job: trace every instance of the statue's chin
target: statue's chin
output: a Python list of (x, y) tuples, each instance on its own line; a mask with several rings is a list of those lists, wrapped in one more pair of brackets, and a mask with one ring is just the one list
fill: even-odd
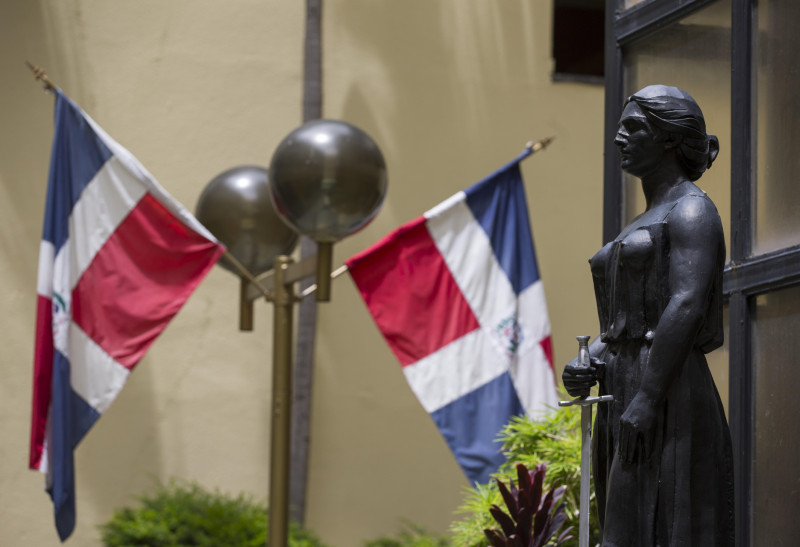
[(641, 179), (655, 172), (659, 166), (655, 165), (643, 165), (642, 162), (637, 163), (629, 158), (622, 158), (620, 164), (621, 169), (626, 173), (637, 178)]

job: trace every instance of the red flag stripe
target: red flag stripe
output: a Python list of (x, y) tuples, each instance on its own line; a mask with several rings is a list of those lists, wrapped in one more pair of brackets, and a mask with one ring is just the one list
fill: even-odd
[[(189, 229), (159, 202), (148, 194), (141, 200), (110, 237), (95, 257), (75, 288), (72, 295), (73, 319), (89, 337), (115, 360), (127, 368), (132, 369), (183, 304), (223, 252), (221, 247)], [(197, 259), (206, 254), (206, 260)]]
[(32, 419), (31, 426), (31, 436), (29, 458), (29, 468), (34, 469), (39, 469), (43, 452), (46, 430), (46, 424), (52, 389), (52, 372), (54, 352), (52, 329), (52, 300), (39, 295), (37, 299), (37, 312), (35, 342)]
[(539, 343), (547, 359), (548, 364), (554, 373), (553, 357), (551, 336), (549, 335), (542, 339)]
[[(426, 218), (420, 217), (395, 231), (373, 246), (348, 261), (350, 272), (377, 324), (402, 366), (407, 366), (430, 354), (468, 333), (480, 327), (479, 323), (439, 252), (426, 227)], [(397, 298), (397, 291), (403, 291), (403, 298)]]

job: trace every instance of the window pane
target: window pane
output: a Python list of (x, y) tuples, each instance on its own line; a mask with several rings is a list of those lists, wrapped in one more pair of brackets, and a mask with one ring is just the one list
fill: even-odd
[[(703, 175), (697, 184), (712, 198), (720, 214), (729, 249), (730, 209), (730, 90), (731, 0), (721, 0), (663, 29), (625, 49), (625, 87), (628, 95), (648, 85), (655, 84), (673, 85), (685, 90), (693, 96), (703, 111), (708, 132), (718, 136), (720, 143), (720, 154), (710, 170)], [(645, 204), (638, 179), (626, 175), (624, 193), (625, 204), (624, 219), (626, 223), (644, 210)]]
[(800, 469), (797, 452), (800, 442), (800, 428), (797, 424), (800, 413), (800, 376), (797, 372), (797, 357), (800, 351), (800, 288), (793, 288), (759, 296), (756, 300), (756, 312), (754, 350), (756, 379), (755, 400), (755, 436), (753, 480), (753, 545), (800, 545), (800, 520), (797, 515), (797, 509), (800, 505)]
[(796, 180), (800, 172), (800, 155), (797, 150), (797, 144), (800, 139), (800, 51), (800, 35), (797, 30), (797, 23), (800, 19), (800, 2), (792, 1), (760, 0), (758, 8), (758, 31), (755, 37), (758, 69), (757, 84), (757, 176), (755, 238), (754, 251), (761, 253), (800, 243), (800, 187)]

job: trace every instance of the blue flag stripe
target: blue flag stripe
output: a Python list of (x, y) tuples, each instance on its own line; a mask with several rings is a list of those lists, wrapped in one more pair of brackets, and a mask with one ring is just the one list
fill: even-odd
[(514, 162), (465, 190), (467, 204), (478, 222), (488, 235), (495, 255), (517, 295), (540, 279), (535, 256), (533, 240), (528, 219), (528, 212), (524, 188), (518, 162)]
[(49, 492), (54, 505), (55, 522), (59, 536), (63, 542), (71, 533), (75, 524), (75, 501), (73, 451), (80, 440), (99, 417), (99, 414), (70, 388), (70, 363), (64, 355), (56, 351), (54, 360), (52, 405), (51, 416), (53, 421), (52, 434), (52, 441), (48, 449), (52, 452), (50, 461), (59, 468), (52, 470), (53, 482)]
[(483, 386), (431, 414), (458, 462), (471, 482), (484, 484), (490, 481), (490, 473), (495, 471), (506, 460), (501, 451), (502, 444), (494, 440), (511, 417), (525, 413), (509, 374), (504, 373)]
[(43, 234), (43, 239), (53, 243), (56, 254), (68, 238), (68, 222), (72, 209), (86, 186), (113, 154), (95, 133), (76, 105), (59, 91), (56, 98), (55, 119), (55, 134), (52, 151), (47, 200)]

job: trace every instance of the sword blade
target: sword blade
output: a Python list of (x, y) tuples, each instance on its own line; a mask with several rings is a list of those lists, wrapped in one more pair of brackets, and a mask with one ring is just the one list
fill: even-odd
[(580, 494), (579, 505), (580, 503), (579, 530), (579, 547), (589, 547), (589, 534), (590, 530), (589, 526), (590, 514), (590, 472), (591, 450), (592, 405), (583, 405), (581, 408), (581, 430), (582, 434), (581, 445), (581, 461)]
[(609, 402), (613, 401), (613, 396), (609, 395), (596, 396), (582, 397), (568, 401), (559, 401), (559, 407), (576, 406), (581, 406), (581, 439), (580, 486), (579, 509), (579, 547), (589, 547), (590, 535), (590, 495), (591, 473), (591, 445), (592, 423), (592, 404)]

